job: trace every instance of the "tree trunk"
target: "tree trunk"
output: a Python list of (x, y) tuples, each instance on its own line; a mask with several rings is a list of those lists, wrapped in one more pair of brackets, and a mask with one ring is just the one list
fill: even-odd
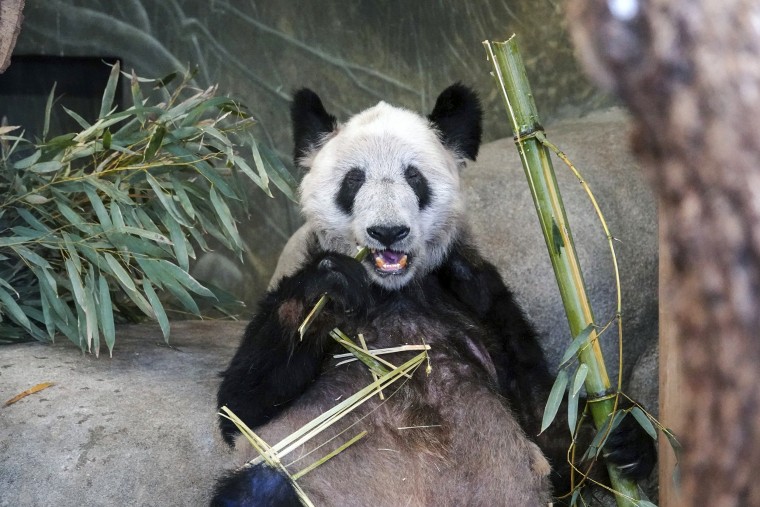
[(24, 0), (0, 0), (0, 73), (4, 72), (10, 64), (10, 60), (12, 52), (15, 46), (17, 37), (20, 31), (21, 23), (23, 19), (22, 12), (24, 5)]
[(661, 262), (668, 263), (669, 279), (663, 291), (661, 319), (670, 319), (677, 355), (681, 360), (683, 414), (688, 426), (679, 436), (684, 446), (681, 495), (684, 505), (760, 507), (760, 481), (756, 477), (760, 463), (760, 3), (756, 0), (570, 0), (567, 10), (578, 49), (590, 72), (620, 96), (635, 117), (634, 148), (659, 196), (667, 255)]

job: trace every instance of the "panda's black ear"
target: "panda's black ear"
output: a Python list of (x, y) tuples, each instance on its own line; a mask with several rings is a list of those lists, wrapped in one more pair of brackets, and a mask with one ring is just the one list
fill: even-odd
[(294, 159), (297, 166), (299, 164), (299, 160), (308, 155), (324, 137), (335, 129), (337, 125), (337, 119), (325, 110), (321, 100), (316, 93), (309, 89), (304, 88), (295, 92), (291, 106), (291, 117), (294, 140)]
[(472, 160), (476, 159), (481, 141), (482, 129), (482, 111), (479, 99), (474, 91), (460, 83), (456, 83), (445, 89), (438, 97), (432, 112), (428, 117), (436, 126), (441, 134), (442, 142), (451, 149)]

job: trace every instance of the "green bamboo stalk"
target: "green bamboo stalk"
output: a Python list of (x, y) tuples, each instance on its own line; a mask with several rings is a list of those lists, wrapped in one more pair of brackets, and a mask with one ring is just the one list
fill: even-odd
[[(502, 93), (515, 136), (518, 150), (530, 188), (568, 319), (572, 336), (577, 336), (595, 322), (567, 219), (548, 150), (535, 136), (543, 132), (514, 34), (507, 42), (483, 41), (487, 54), (494, 67), (494, 76)], [(617, 402), (616, 397), (610, 397), (610, 383), (597, 337), (596, 329), (592, 328), (588, 346), (581, 348), (578, 355), (581, 363), (587, 365), (588, 369), (585, 385), (590, 400), (600, 399), (590, 404), (592, 418), (597, 428), (601, 428), (610, 414), (615, 411)], [(607, 467), (619, 507), (636, 507), (639, 498), (637, 484), (622, 478), (618, 469), (608, 463)]]

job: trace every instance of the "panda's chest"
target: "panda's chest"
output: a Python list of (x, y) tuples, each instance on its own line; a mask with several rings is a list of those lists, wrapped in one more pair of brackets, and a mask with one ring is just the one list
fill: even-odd
[(361, 333), (368, 345), (373, 348), (397, 347), (404, 345), (430, 345), (444, 341), (454, 328), (459, 328), (462, 323), (452, 319), (447, 319), (443, 316), (451, 314), (451, 310), (441, 308), (437, 309), (428, 307), (423, 301), (404, 295), (397, 295), (381, 301), (372, 308), (366, 318), (356, 322), (355, 334)]

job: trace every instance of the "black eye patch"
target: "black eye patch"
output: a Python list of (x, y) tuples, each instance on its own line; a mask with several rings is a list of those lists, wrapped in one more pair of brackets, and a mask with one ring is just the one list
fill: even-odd
[(335, 198), (335, 202), (341, 210), (350, 215), (353, 211), (353, 209), (355, 198), (359, 190), (364, 183), (366, 178), (364, 172), (358, 168), (353, 168), (347, 172), (343, 179), (339, 190)]
[(423, 209), (430, 204), (432, 194), (427, 180), (423, 174), (414, 166), (410, 165), (405, 169), (404, 174), (405, 178), (417, 197), (419, 208)]

